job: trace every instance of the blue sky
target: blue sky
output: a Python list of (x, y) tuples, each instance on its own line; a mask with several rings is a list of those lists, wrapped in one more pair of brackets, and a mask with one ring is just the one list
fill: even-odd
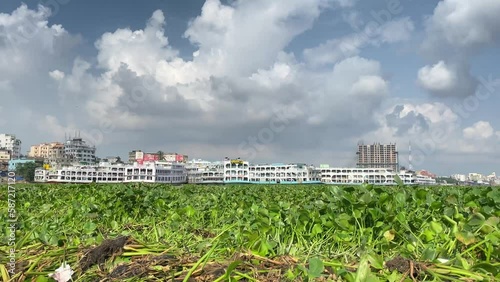
[[(473, 6), (466, 0), (421, 1), (401, 0), (328, 0), (224, 1), (212, 0), (168, 1), (164, 0), (134, 1), (54, 0), (46, 1), (3, 2), (0, 11), (0, 132), (16, 134), (23, 142), (23, 151), (36, 143), (63, 140), (66, 133), (78, 131), (90, 142), (97, 146), (99, 156), (118, 155), (125, 157), (131, 149), (175, 151), (199, 158), (217, 160), (226, 156), (242, 157), (255, 162), (290, 162), (327, 163), (338, 166), (352, 165), (357, 142), (396, 142), (401, 150), (401, 165), (407, 164), (407, 144), (411, 139), (418, 161), (414, 166), (441, 174), (498, 171), (500, 160), (499, 76), (500, 4), (497, 0), (477, 0)], [(481, 81), (486, 81), (486, 87), (479, 87)]]

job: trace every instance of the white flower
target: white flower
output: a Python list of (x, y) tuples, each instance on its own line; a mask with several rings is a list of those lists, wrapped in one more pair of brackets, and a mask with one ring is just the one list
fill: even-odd
[(69, 265), (66, 264), (66, 262), (63, 262), (59, 268), (55, 270), (55, 273), (52, 273), (48, 275), (50, 277), (54, 279), (59, 282), (66, 282), (71, 280), (71, 277), (74, 272)]

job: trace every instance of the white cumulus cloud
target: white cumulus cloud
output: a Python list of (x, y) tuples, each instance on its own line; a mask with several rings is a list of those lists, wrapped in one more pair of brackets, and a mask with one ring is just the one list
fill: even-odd
[(434, 65), (422, 67), (418, 72), (418, 81), (420, 85), (431, 93), (437, 96), (466, 96), (474, 94), (477, 84), (476, 79), (471, 76), (466, 66), (448, 64), (443, 61), (440, 61)]

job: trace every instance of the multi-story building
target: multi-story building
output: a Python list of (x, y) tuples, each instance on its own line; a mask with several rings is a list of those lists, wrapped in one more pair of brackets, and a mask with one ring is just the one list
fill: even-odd
[(129, 156), (128, 163), (155, 161), (177, 162), (182, 163), (188, 163), (188, 156), (186, 155), (175, 153), (165, 153), (161, 151), (154, 153), (146, 153), (141, 150), (134, 150), (129, 152)]
[(358, 157), (357, 168), (382, 168), (391, 169), (395, 172), (399, 172), (399, 162), (398, 153), (397, 149), (396, 144), (384, 144), (377, 143), (370, 145), (358, 144), (358, 149), (357, 153)]
[(134, 151), (130, 151), (128, 157), (129, 157), (127, 162), (132, 164), (138, 160), (142, 160), (143, 158), (144, 153), (140, 150), (132, 150)]
[(17, 139), (15, 135), (11, 134), (0, 134), (0, 149), (8, 150), (11, 151), (11, 159), (17, 159), (21, 157), (21, 144), (22, 142), (18, 139)]
[(82, 138), (77, 137), (70, 139), (68, 139), (64, 145), (64, 151), (65, 157), (67, 161), (73, 163), (88, 164), (92, 164), (96, 162), (96, 158), (95, 154), (96, 152), (96, 148), (87, 144)]
[(10, 161), (11, 157), (11, 151), (9, 150), (4, 149), (0, 149), (0, 163), (4, 163)]
[(109, 163), (113, 164), (122, 163), (123, 163), (123, 162), (119, 156), (108, 156), (101, 161)]
[(176, 162), (187, 163), (188, 161), (188, 156), (186, 155), (175, 153), (166, 153), (164, 154), (163, 155), (163, 160), (167, 161), (168, 162)]
[(38, 158), (46, 160), (48, 162), (59, 162), (63, 160), (65, 155), (64, 144), (59, 142), (53, 142), (51, 143), (43, 143), (31, 146), (30, 152), (29, 152), (28, 156), (32, 158)]

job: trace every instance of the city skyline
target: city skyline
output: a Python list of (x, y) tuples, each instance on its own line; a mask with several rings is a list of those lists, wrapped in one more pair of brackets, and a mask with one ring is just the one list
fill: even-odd
[(398, 143), (400, 166), (407, 166), (407, 144), (412, 141), (412, 166), (443, 175), (472, 172), (492, 173), (500, 166), (500, 118), (496, 113), (500, 100), (500, 67), (496, 56), (500, 41), (500, 1), (478, 0), (470, 7), (465, 0), (446, 0), (420, 3), (404, 0), (370, 1), (339, 0), (281, 1), (236, 1), (198, 0), (187, 3), (157, 0), (145, 2), (134, 0), (121, 1), (119, 6), (110, 1), (57, 1), (49, 7), (39, 6), (39, 1), (29, 0), (22, 4), (7, 1), (0, 8), (0, 47), (0, 132), (14, 134), (22, 141), (23, 153), (33, 144), (63, 140), (66, 133), (80, 131), (83, 138), (95, 145), (99, 156), (126, 156), (128, 151), (141, 148), (145, 151), (167, 150), (209, 160), (232, 156), (260, 163), (276, 161), (355, 166), (357, 143)]
[[(408, 145), (408, 151), (401, 151), (398, 147), (396, 143), (383, 144), (376, 142), (369, 144), (365, 144), (361, 142), (357, 144), (357, 150), (352, 152), (358, 162), (354, 165), (340, 165), (333, 162), (321, 163), (314, 162), (310, 163), (304, 162), (300, 160), (285, 161), (276, 159), (269, 161), (261, 161), (257, 160), (252, 163), (255, 164), (297, 163), (302, 163), (319, 167), (323, 165), (328, 165), (332, 167), (359, 168), (365, 167), (382, 168), (389, 168), (395, 165), (403, 170), (424, 171), (429, 171), (426, 167), (413, 168), (411, 161), (411, 141)], [(139, 148), (129, 150), (126, 155), (104, 155), (94, 154), (99, 160), (118, 157), (124, 162), (131, 163), (131, 159), (135, 159), (138, 153), (145, 156), (159, 153), (174, 156), (181, 156), (182, 162), (191, 161), (199, 161), (218, 162), (230, 159), (242, 159), (237, 156), (220, 156), (214, 159), (201, 158), (201, 157), (185, 155), (186, 152), (177, 152), (159, 149), (147, 151)], [(381, 165), (373, 164), (375, 166), (370, 166), (369, 163), (359, 163), (364, 159), (359, 154), (362, 147), (381, 147), (389, 150), (391, 156), (386, 159), (382, 158), (379, 160)], [(40, 143), (31, 145), (25, 157), (31, 158), (43, 157), (30, 155), (36, 152), (40, 154), (41, 146), (49, 148), (55, 145), (63, 145), (62, 151), (65, 152), (64, 145), (72, 140), (80, 140), (86, 143), (86, 140), (81, 138), (79, 132), (72, 135), (67, 133), (65, 140), (61, 142), (57, 141)], [(485, 171), (472, 170), (470, 171), (457, 171), (447, 174), (435, 174), (442, 177), (448, 177), (454, 175), (482, 174), (483, 175), (495, 174), (496, 171), (489, 172)], [(52, 154), (58, 154), (58, 158), (51, 160), (58, 162), (65, 158), (59, 153), (52, 152)], [(404, 160), (398, 159), (401, 152), (408, 155), (403, 155)], [(44, 159), (50, 162), (50, 158), (43, 156)], [(371, 149), (372, 153), (378, 150)], [(51, 154), (50, 150), (45, 154)], [(393, 163), (395, 157), (397, 163)], [(151, 155), (146, 158), (152, 158)]]

